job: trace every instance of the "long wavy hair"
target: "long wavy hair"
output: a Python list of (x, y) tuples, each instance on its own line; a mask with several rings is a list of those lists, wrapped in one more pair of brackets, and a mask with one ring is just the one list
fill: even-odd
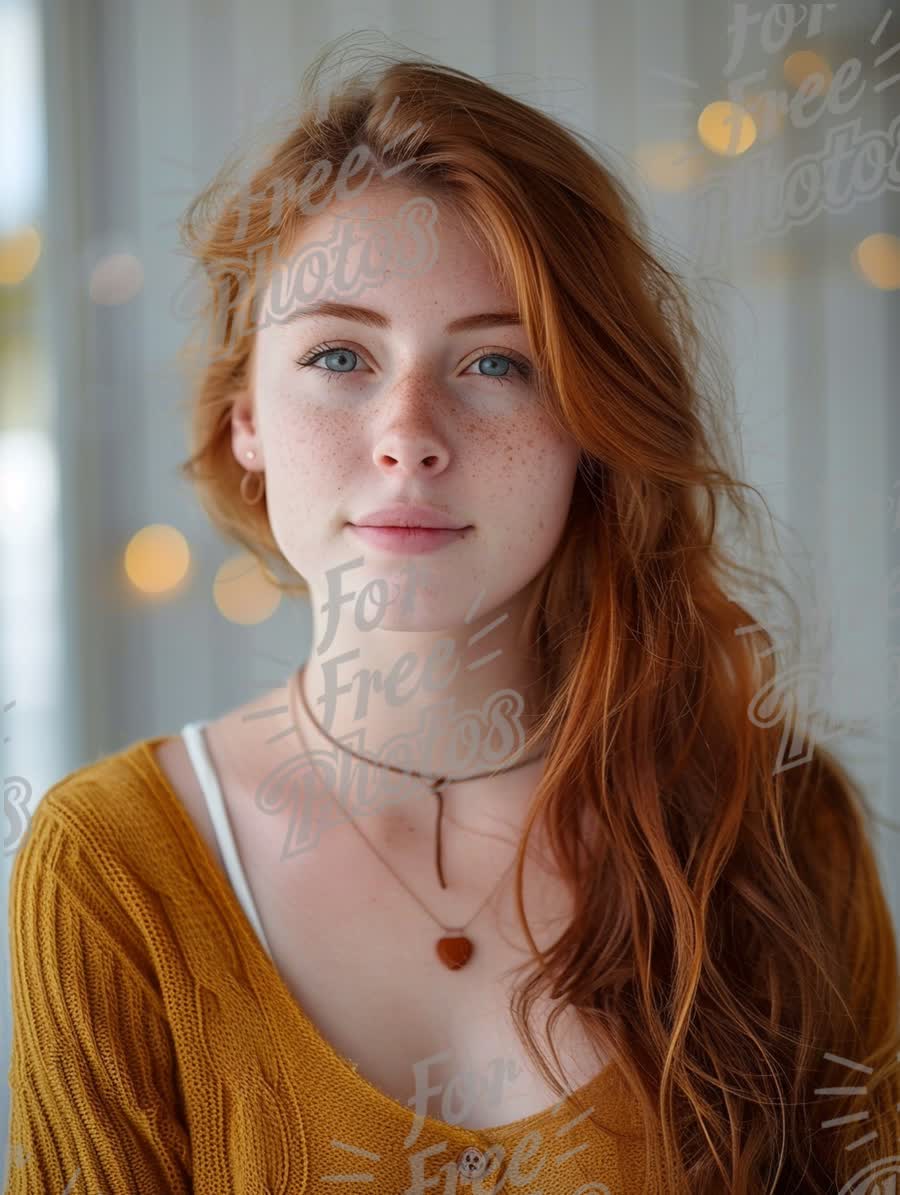
[[(816, 711), (803, 708), (809, 670), (784, 668), (783, 640), (761, 621), (773, 593), (785, 597), (791, 623), (802, 629), (796, 601), (751, 555), (763, 546), (758, 490), (737, 478), (729, 382), (693, 312), (686, 281), (652, 244), (635, 201), (589, 141), (538, 110), (459, 70), (418, 57), (374, 56), (338, 85), (322, 86), (334, 46), (319, 55), (303, 79), (300, 114), (242, 183), (229, 163), (192, 202), (181, 220), (182, 239), (203, 281), (190, 392), (193, 455), (180, 466), (215, 525), (254, 554), (272, 581), (288, 592), (304, 592), (304, 581), (280, 581), (269, 566), (288, 567), (271, 533), (265, 500), (254, 506), (242, 501), (229, 428), (234, 389), (248, 383), (256, 301), (306, 218), (294, 190), (303, 181), (310, 203), (320, 203), (354, 147), (365, 146), (377, 171), (459, 212), (481, 244), (498, 279), (512, 288), (536, 359), (540, 402), (582, 447), (568, 524), (538, 582), (525, 628), (541, 663), (544, 710), (530, 741), (547, 743), (546, 763), (519, 846), (515, 875), (518, 914), (532, 952), (510, 1010), (524, 1048), (554, 1091), (569, 1094), (531, 1030), (531, 1009), (543, 996), (555, 1001), (545, 1038), (559, 1068), (552, 1030), (567, 1005), (574, 1009), (592, 1041), (613, 1055), (642, 1112), (652, 1192), (827, 1192), (896, 1150), (900, 990), (895, 935), (869, 834), (874, 815), (858, 783), (821, 744)], [(528, 926), (521, 887), (527, 840), (538, 818), (546, 824), (556, 864), (574, 896), (575, 916), (554, 945), (542, 953)], [(868, 1068), (863, 1101), (857, 1067)]]

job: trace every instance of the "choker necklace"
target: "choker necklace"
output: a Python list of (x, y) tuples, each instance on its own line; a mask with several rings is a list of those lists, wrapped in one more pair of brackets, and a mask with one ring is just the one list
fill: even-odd
[[(456, 779), (446, 776), (430, 777), (416, 771), (382, 763), (356, 753), (330, 736), (310, 711), (300, 679), (300, 669), (292, 675), (288, 685), (294, 728), (304, 749), (308, 749), (299, 727), (294, 706), (294, 696), (296, 691), (307, 715), (323, 736), (335, 746), (361, 761), (398, 773), (421, 779), (429, 784), (438, 801), (438, 812), (436, 834), (436, 867), (441, 887), (446, 889), (441, 862), (441, 821), (443, 813), (443, 800), (442, 789), (448, 784), (457, 784), (514, 770), (543, 757), (544, 752), (510, 766)], [(468, 962), (474, 951), (473, 943), (465, 932), (497, 890), (515, 862), (502, 874), (498, 883), (464, 926), (451, 928), (443, 925), (396, 873), (357, 826), (355, 818), (347, 812), (349, 821), (374, 853), (420, 906), (443, 931), (443, 936), (436, 943), (436, 952), (441, 962), (451, 970), (459, 969)]]

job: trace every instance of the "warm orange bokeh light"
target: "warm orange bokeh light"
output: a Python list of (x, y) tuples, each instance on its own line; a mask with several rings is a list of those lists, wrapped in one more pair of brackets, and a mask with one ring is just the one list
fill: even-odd
[(757, 134), (756, 123), (744, 107), (738, 104), (727, 101), (716, 101), (707, 105), (700, 114), (697, 123), (698, 136), (705, 147), (714, 153), (725, 156), (737, 156), (747, 151), (755, 142)]
[(39, 259), (42, 247), (40, 235), (34, 227), (29, 225), (0, 238), (0, 285), (15, 286), (23, 281), (31, 274)]
[(171, 593), (181, 584), (189, 570), (191, 556), (188, 544), (181, 532), (171, 526), (157, 524), (144, 527), (133, 536), (127, 545), (124, 556), (124, 568), (128, 581), (135, 590), (144, 595), (157, 595)]
[(853, 251), (853, 263), (859, 275), (868, 283), (877, 289), (891, 290), (900, 288), (900, 238), (891, 234), (880, 233), (867, 236)]
[(229, 622), (245, 625), (259, 624), (273, 615), (281, 600), (281, 593), (265, 576), (256, 559), (249, 552), (231, 558), (220, 566), (214, 581), (213, 590), (214, 602), (219, 611)]

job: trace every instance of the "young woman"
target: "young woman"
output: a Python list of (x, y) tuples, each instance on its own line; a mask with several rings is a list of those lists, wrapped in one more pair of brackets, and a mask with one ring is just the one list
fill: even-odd
[[(344, 83), (321, 113), (313, 101), (325, 58), (309, 73), (303, 117), (240, 189), (225, 176), (192, 204), (183, 229), (209, 284), (188, 474), (214, 522), (270, 566), (292, 569), (309, 599), (311, 650), (275, 690), (177, 735), (142, 740), (65, 778), (43, 798), (16, 861), (11, 892), (14, 1019), (10, 1190), (116, 1192), (479, 1192), (511, 1187), (547, 1195), (876, 1190), (897, 1151), (898, 968), (893, 927), (879, 880), (858, 787), (808, 729), (785, 767), (783, 720), (758, 716), (760, 694), (781, 694), (771, 638), (748, 610), (765, 579), (739, 563), (754, 512), (723, 446), (724, 390), (705, 395), (695, 326), (680, 282), (653, 255), (628, 194), (579, 140), (553, 120), (461, 72), (422, 61), (397, 61)], [(730, 554), (721, 540), (726, 506), (740, 516)]]

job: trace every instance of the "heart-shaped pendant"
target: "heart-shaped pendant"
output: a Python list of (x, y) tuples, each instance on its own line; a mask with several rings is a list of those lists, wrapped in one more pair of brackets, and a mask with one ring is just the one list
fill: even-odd
[(437, 954), (443, 964), (451, 970), (455, 970), (464, 966), (469, 960), (473, 952), (473, 944), (467, 936), (450, 936), (441, 938), (436, 945)]

